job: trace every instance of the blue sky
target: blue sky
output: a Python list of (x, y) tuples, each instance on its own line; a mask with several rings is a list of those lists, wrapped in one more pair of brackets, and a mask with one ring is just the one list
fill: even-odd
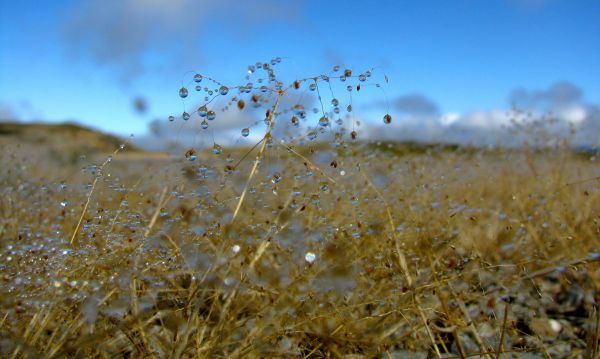
[[(241, 84), (248, 64), (280, 56), (284, 58), (281, 69), (289, 79), (326, 73), (336, 64), (357, 69), (380, 68), (391, 79), (385, 90), (391, 103), (409, 96), (419, 96), (435, 105), (439, 114), (463, 114), (510, 108), (509, 98), (517, 88), (532, 94), (548, 93), (556, 83), (566, 83), (581, 94), (576, 101), (596, 105), (600, 103), (600, 0), (563, 0), (351, 1), (298, 1), (164, 0), (2, 1), (0, 7), (0, 114), (6, 119), (59, 121), (72, 120), (113, 133), (144, 133), (150, 121), (181, 112), (181, 103), (177, 91), (186, 70), (195, 70), (228, 83)], [(132, 104), (139, 95), (150, 105), (146, 114), (137, 113)], [(376, 103), (382, 96), (371, 90), (360, 99), (363, 104)]]

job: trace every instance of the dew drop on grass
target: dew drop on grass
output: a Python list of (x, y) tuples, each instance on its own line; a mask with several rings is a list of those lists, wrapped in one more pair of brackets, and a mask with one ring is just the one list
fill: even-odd
[(304, 257), (305, 261), (310, 264), (313, 264), (315, 262), (316, 258), (316, 254), (312, 252), (307, 252)]
[(193, 79), (195, 79), (193, 80), (197, 83), (200, 83), (201, 82), (203, 77), (201, 77), (203, 76), (199, 74), (195, 74)]
[(188, 96), (188, 92), (187, 88), (183, 87), (179, 90), (179, 96), (182, 98), (186, 98)]
[(214, 120), (216, 117), (216, 115), (214, 111), (213, 110), (209, 110), (207, 114), (207, 119), (210, 121)]
[(206, 117), (208, 112), (208, 110), (206, 106), (205, 105), (198, 107), (198, 112), (199, 116), (204, 117)]
[(171, 116), (168, 117), (168, 119), (171, 123), (172, 122), (175, 120), (175, 117), (171, 115)]
[(190, 116), (190, 114), (184, 111), (182, 114), (183, 121), (184, 120), (186, 121), (189, 120)]
[(207, 121), (205, 120), (204, 119), (201, 123), (201, 128), (203, 129), (207, 129), (209, 126)]
[(231, 249), (234, 254), (236, 254), (240, 252), (241, 248), (240, 246), (236, 244), (236, 245), (233, 246), (232, 249)]
[(277, 183), (281, 182), (282, 177), (280, 173), (274, 173), (272, 176), (271, 181), (273, 184), (277, 184)]
[(319, 125), (323, 127), (325, 127), (329, 125), (329, 120), (326, 116), (322, 116), (319, 120)]
[(389, 124), (391, 123), (392, 119), (391, 115), (387, 114), (386, 114), (383, 118), (385, 124)]
[(215, 143), (213, 147), (213, 154), (217, 155), (221, 154), (223, 149), (222, 148), (221, 146)]

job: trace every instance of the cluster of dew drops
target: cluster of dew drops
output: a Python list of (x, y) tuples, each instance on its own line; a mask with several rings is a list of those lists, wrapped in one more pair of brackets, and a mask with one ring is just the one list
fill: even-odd
[[(217, 110), (223, 112), (229, 110), (243, 111), (249, 107), (255, 108), (266, 107), (262, 122), (267, 126), (262, 139), (266, 141), (268, 146), (272, 146), (273, 138), (269, 132), (273, 121), (289, 121), (292, 127), (299, 127), (301, 121), (306, 123), (311, 113), (318, 119), (312, 127), (309, 122), (306, 135), (301, 137), (311, 141), (315, 140), (319, 134), (336, 125), (340, 127), (334, 136), (336, 144), (340, 144), (344, 135), (355, 141), (359, 136), (353, 124), (360, 125), (360, 121), (353, 120), (352, 131), (346, 131), (342, 117), (343, 101), (334, 94), (334, 87), (343, 87), (347, 95), (347, 104), (345, 104), (345, 115), (347, 120), (354, 111), (352, 94), (357, 93), (365, 86), (373, 86), (368, 82), (373, 76), (373, 68), (355, 75), (351, 69), (343, 69), (338, 65), (334, 66), (328, 74), (298, 79), (286, 85), (278, 79), (274, 70), (283, 60), (279, 57), (266, 62), (257, 62), (248, 66), (243, 85), (229, 86), (218, 81), (211, 77), (195, 72), (186, 85), (183, 81), (178, 93), (184, 104), (189, 97), (192, 88), (203, 97), (197, 109), (193, 111), (183, 110), (180, 118), (184, 121), (200, 121), (200, 129), (208, 130), (211, 122), (217, 119)], [(301, 100), (305, 92), (315, 94), (320, 106), (307, 110), (299, 101), (288, 108), (280, 109), (274, 106), (274, 97), (286, 95), (288, 91), (299, 91)], [(240, 130), (241, 138), (249, 137), (252, 127), (261, 121), (255, 121)], [(195, 161), (198, 157), (196, 150), (192, 148), (185, 152), (185, 158), (190, 161)], [(316, 259), (316, 253), (306, 252), (304, 259), (311, 266)], [(215, 142), (212, 151), (216, 155), (222, 154), (224, 148)], [(274, 185), (281, 180), (281, 174), (276, 173), (270, 178)], [(389, 125), (392, 121), (392, 116), (387, 112), (383, 117), (383, 122)], [(227, 103), (219, 109), (217, 105), (219, 98), (227, 98)], [(168, 119), (171, 123), (177, 119), (172, 115)], [(323, 100), (326, 96), (331, 98), (324, 104)], [(265, 77), (260, 77), (257, 73), (264, 73)], [(380, 84), (376, 82), (375, 87), (380, 88)], [(387, 76), (383, 75), (386, 83), (388, 81)], [(327, 189), (327, 184), (323, 184), (323, 188)]]
[[(336, 80), (348, 84), (344, 87), (350, 96), (346, 107), (347, 117), (353, 112), (352, 97), (352, 92), (359, 92), (373, 74), (373, 70), (368, 70), (354, 76), (351, 69), (341, 70), (339, 65), (334, 66), (330, 73), (295, 80), (287, 86), (276, 77), (274, 68), (283, 61), (279, 56), (267, 62), (257, 62), (247, 67), (246, 83), (238, 86), (228, 86), (208, 76), (196, 72), (187, 85), (183, 84), (178, 93), (180, 98), (185, 101), (190, 95), (190, 89), (192, 85), (195, 91), (204, 95), (203, 101), (198, 108), (190, 113), (185, 108), (181, 115), (182, 121), (189, 121), (195, 114), (200, 122), (200, 127), (204, 130), (209, 129), (209, 123), (217, 118), (216, 99), (229, 95), (228, 104), (222, 107), (220, 111), (225, 111), (235, 107), (240, 111), (245, 110), (247, 102), (251, 103), (252, 107), (257, 108), (265, 104), (271, 107), (265, 111), (264, 122), (268, 126), (276, 115), (291, 113), (289, 120), (293, 126), (299, 126), (301, 120), (306, 120), (308, 112), (301, 103), (297, 103), (287, 109), (279, 110), (277, 114), (272, 113), (272, 104), (268, 95), (283, 94), (288, 90), (301, 90), (302, 86), (308, 83), (308, 91), (317, 92), (321, 108), (314, 107), (311, 112), (318, 116), (317, 125), (309, 129), (306, 138), (314, 141), (317, 137), (320, 129), (331, 127), (331, 117), (338, 117), (336, 123), (341, 126), (343, 122), (340, 107), (341, 102), (333, 93), (331, 81)], [(331, 111), (326, 111), (322, 99), (322, 93), (331, 92)], [(266, 73), (266, 77), (258, 78), (252, 83), (252, 78), (260, 69)], [(221, 146), (215, 143), (213, 147), (213, 154), (220, 155), (223, 151)], [(392, 123), (392, 116), (388, 113), (383, 116), (383, 123), (388, 124)], [(250, 126), (241, 129), (241, 136), (246, 137), (250, 136)], [(349, 135), (352, 140), (357, 140), (358, 132), (353, 128)], [(186, 154), (187, 159), (193, 161), (198, 157), (193, 154)], [(355, 85), (349, 84), (350, 80), (357, 80)], [(336, 133), (336, 140), (340, 140), (341, 134)], [(175, 121), (175, 116), (171, 115), (169, 121)], [(374, 85), (379, 88), (380, 83)]]

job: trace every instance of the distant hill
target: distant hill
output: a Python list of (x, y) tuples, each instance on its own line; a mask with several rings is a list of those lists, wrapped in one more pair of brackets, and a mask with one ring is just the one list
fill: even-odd
[[(123, 139), (72, 123), (57, 124), (0, 122), (0, 144), (17, 144), (23, 146), (37, 146), (42, 145), (64, 150), (73, 150), (90, 153), (112, 151), (118, 148), (124, 141)], [(128, 146), (129, 150), (139, 151), (138, 149)]]
[[(56, 124), (0, 122), (0, 149), (5, 157), (12, 153), (13, 159), (19, 158), (42, 167), (80, 165), (82, 158), (92, 159), (106, 157), (116, 150), (125, 140), (113, 135), (106, 134), (99, 131), (71, 123)], [(143, 151), (128, 143), (124, 153), (144, 153)]]

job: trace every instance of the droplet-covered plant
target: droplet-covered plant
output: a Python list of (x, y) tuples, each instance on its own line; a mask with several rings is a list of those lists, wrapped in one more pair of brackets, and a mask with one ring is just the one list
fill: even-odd
[[(232, 221), (236, 218), (244, 201), (252, 179), (265, 155), (265, 150), (272, 147), (274, 143), (282, 146), (302, 160), (309, 167), (315, 167), (307, 158), (293, 149), (295, 143), (306, 144), (313, 141), (314, 146), (318, 147), (331, 140), (335, 147), (346, 146), (345, 139), (356, 140), (358, 136), (357, 128), (361, 124), (354, 113), (353, 100), (353, 92), (357, 93), (366, 86), (382, 87), (379, 83), (372, 84), (374, 68), (356, 74), (352, 69), (342, 69), (337, 65), (328, 73), (284, 82), (277, 77), (275, 70), (283, 60), (278, 57), (268, 62), (258, 62), (248, 66), (244, 84), (233, 86), (226, 85), (205, 74), (194, 73), (192, 78), (187, 84), (183, 83), (179, 91), (184, 107), (181, 119), (199, 121), (202, 130), (211, 130), (210, 122), (219, 120), (219, 113), (230, 111), (248, 112), (244, 119), (249, 123), (239, 130), (242, 138), (248, 137), (261, 122), (266, 126), (264, 130), (258, 130), (259, 134), (254, 134), (254, 138), (258, 141), (250, 150), (259, 149), (233, 214)], [(197, 109), (192, 112), (186, 109), (190, 85), (203, 97)], [(225, 165), (226, 172), (231, 173), (250, 152), (247, 152), (236, 165)], [(186, 152), (186, 157), (190, 160), (196, 160), (195, 150), (191, 149)], [(221, 146), (213, 143), (213, 154), (220, 155), (223, 150)], [(391, 123), (391, 116), (387, 113), (383, 117), (385, 125)], [(341, 97), (336, 96), (340, 86), (345, 95)], [(318, 105), (309, 109), (311, 101)], [(170, 116), (168, 120), (173, 121), (174, 116)]]

